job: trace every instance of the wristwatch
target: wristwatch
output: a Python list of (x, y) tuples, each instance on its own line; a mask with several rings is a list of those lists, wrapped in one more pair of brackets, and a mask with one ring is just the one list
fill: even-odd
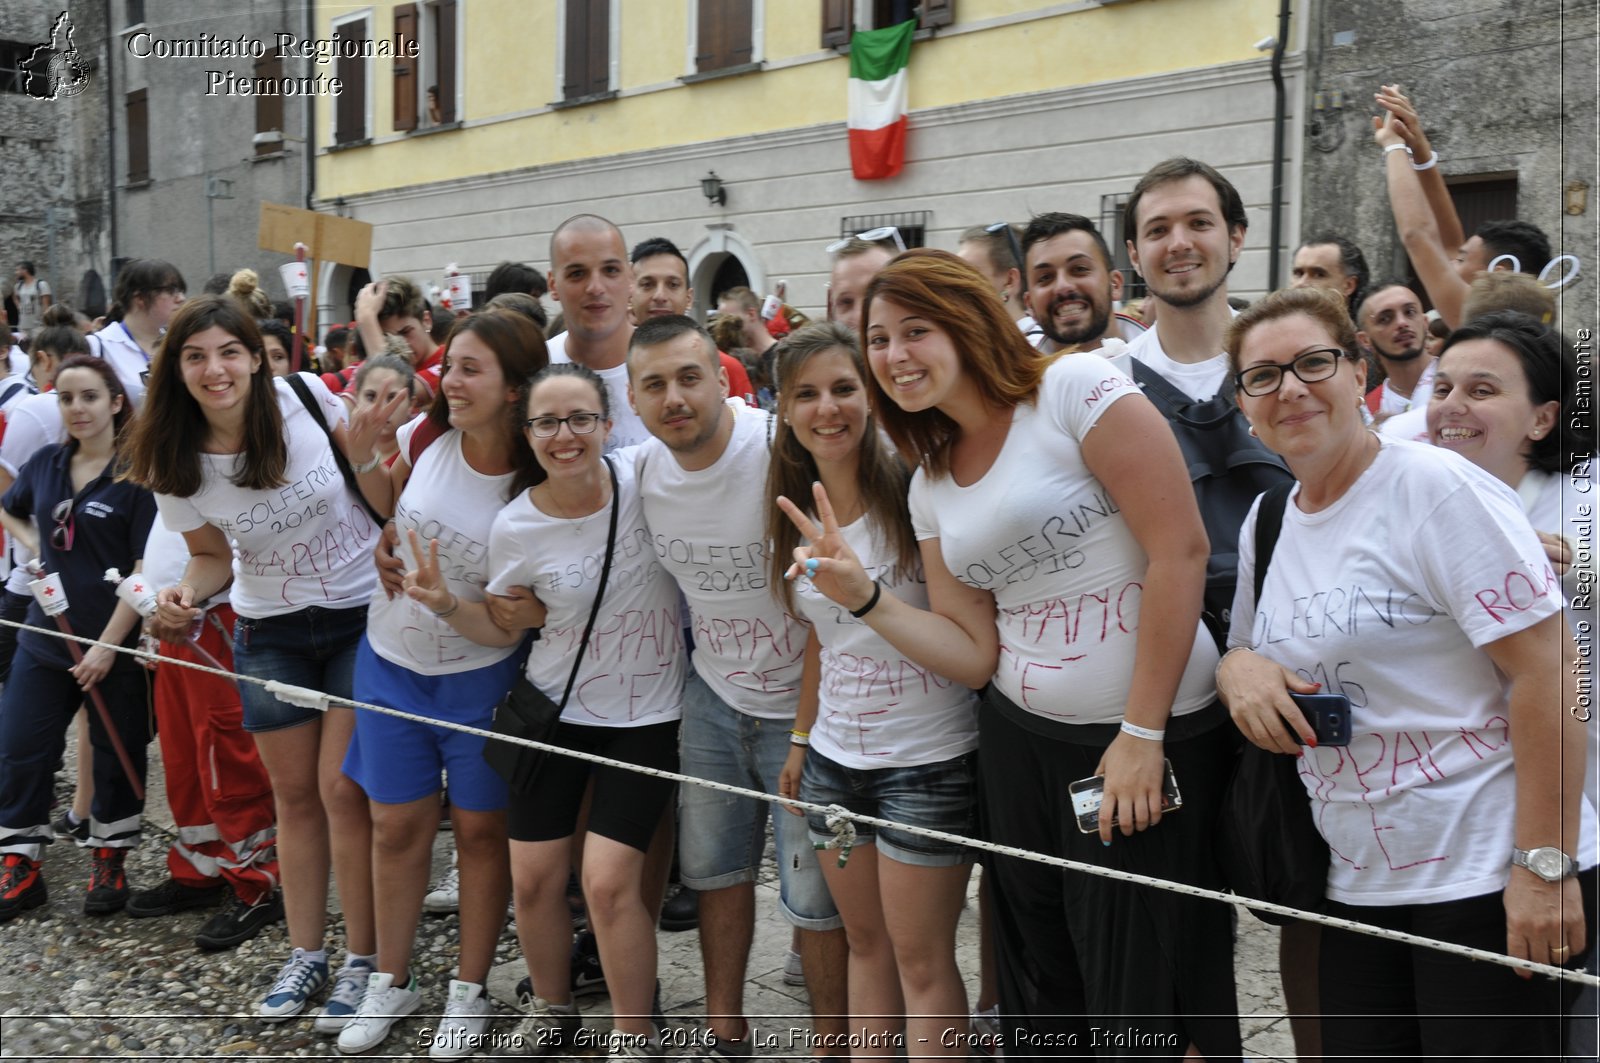
[(1577, 868), (1575, 861), (1560, 849), (1553, 847), (1540, 847), (1529, 850), (1513, 848), (1511, 862), (1513, 866), (1523, 867), (1547, 882), (1557, 882), (1576, 874)]

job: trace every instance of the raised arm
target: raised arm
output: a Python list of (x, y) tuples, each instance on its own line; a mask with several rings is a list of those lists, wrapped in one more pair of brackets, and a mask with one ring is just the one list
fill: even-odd
[(813, 488), (818, 521), (813, 521), (782, 495), (776, 502), (811, 544), (795, 549), (795, 561), (785, 578), (809, 576), (821, 593), (849, 610), (913, 662), (972, 688), (980, 688), (990, 681), (998, 665), (999, 649), (993, 595), (961, 583), (948, 571), (936, 538), (919, 543), (931, 608), (923, 611), (879, 590), (845, 542), (824, 488), (818, 482)]
[(1469, 288), (1456, 272), (1454, 260), (1455, 249), (1447, 249), (1418, 172), (1413, 169), (1399, 121), (1393, 113), (1373, 117), (1375, 141), (1385, 149), (1384, 163), (1391, 208), (1400, 238), (1431, 300), (1448, 326), (1453, 328), (1461, 325), (1461, 312)]
[(1398, 130), (1410, 152), (1413, 169), (1419, 176), (1420, 183), (1438, 231), (1440, 241), (1448, 254), (1465, 244), (1466, 236), (1458, 214), (1415, 105), (1396, 85), (1382, 86), (1376, 97), (1378, 105), (1393, 115), (1398, 124)]

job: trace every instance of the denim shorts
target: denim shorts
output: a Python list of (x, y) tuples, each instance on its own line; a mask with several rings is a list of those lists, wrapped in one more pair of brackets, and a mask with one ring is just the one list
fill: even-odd
[[(832, 930), (842, 925), (813, 850), (805, 820), (769, 803), (691, 784), (680, 786), (679, 855), (682, 883), (696, 890), (713, 890), (754, 881), (764, 849), (766, 824), (771, 811), (778, 866), (781, 910), (792, 925), (805, 930)], [(698, 676), (690, 676), (684, 687), (680, 764), (683, 774), (776, 794), (779, 775), (787, 758), (792, 720), (756, 718), (736, 711), (712, 692)]]
[[(283, 615), (257, 619), (238, 617), (234, 632), (234, 658), (236, 670), (243, 675), (301, 686), (347, 700), (351, 698), (356, 654), (367, 625), (367, 607), (333, 609), (311, 606)], [(319, 716), (319, 710), (284, 702), (256, 683), (240, 683), (244, 730), (255, 734), (297, 726)]]
[[(838, 804), (852, 812), (901, 823), (972, 837), (976, 826), (976, 784), (973, 753), (926, 765), (864, 769), (845, 767), (821, 754), (814, 747), (807, 750), (799, 794), (801, 800), (823, 805)], [(975, 854), (965, 846), (891, 828), (882, 828), (856, 822), (856, 844), (875, 844), (881, 855), (904, 864), (931, 867), (947, 867), (972, 862)], [(806, 819), (813, 843), (826, 843), (833, 837), (821, 813), (810, 812)]]

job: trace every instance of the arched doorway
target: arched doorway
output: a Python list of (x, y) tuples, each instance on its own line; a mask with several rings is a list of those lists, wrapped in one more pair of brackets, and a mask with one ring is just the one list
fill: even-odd
[(689, 266), (691, 282), (695, 292), (694, 315), (703, 322), (715, 308), (715, 300), (720, 293), (732, 287), (743, 285), (758, 293), (765, 291), (765, 271), (753, 247), (730, 228), (710, 228), (707, 234), (689, 253)]

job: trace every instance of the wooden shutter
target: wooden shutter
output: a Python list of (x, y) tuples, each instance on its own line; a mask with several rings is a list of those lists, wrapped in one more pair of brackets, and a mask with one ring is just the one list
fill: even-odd
[(753, 27), (752, 0), (699, 0), (697, 35), (697, 71), (707, 72), (751, 63), (753, 54)]
[(587, 81), (583, 95), (594, 95), (607, 92), (610, 87), (609, 69), (611, 28), (609, 24), (610, 5), (608, 0), (592, 0), (586, 5), (589, 15), (588, 38), (588, 62)]
[(416, 130), (418, 123), (418, 59), (407, 56), (408, 45), (414, 46), (418, 39), (418, 11), (415, 3), (397, 5), (394, 10), (393, 128), (398, 131)]
[(434, 39), (436, 48), (435, 67), (435, 82), (437, 89), (441, 123), (450, 123), (458, 120), (454, 110), (456, 99), (456, 71), (458, 0), (440, 0), (434, 7), (435, 27)]
[(128, 169), (126, 178), (130, 184), (149, 181), (149, 139), (147, 89), (138, 89), (127, 94), (126, 101)]
[[(276, 131), (281, 132), (284, 127), (284, 97), (278, 94), (257, 94), (255, 98), (255, 128), (257, 133)], [(281, 52), (275, 51), (256, 60), (254, 64), (254, 76), (258, 78), (277, 79), (282, 77), (284, 66)], [(282, 140), (275, 143), (255, 143), (255, 154), (260, 155), (281, 151), (283, 147)]]
[(588, 83), (587, 68), (589, 52), (588, 39), (589, 25), (588, 18), (589, 0), (566, 0), (565, 49), (562, 94), (563, 99), (573, 99), (585, 95), (584, 86)]
[(702, 73), (719, 69), (725, 66), (725, 36), (726, 24), (723, 18), (723, 0), (699, 0), (696, 39), (696, 70)]
[(920, 0), (919, 28), (928, 29), (952, 25), (954, 21), (954, 8), (955, 0)]
[[(367, 67), (366, 58), (341, 56), (337, 59), (336, 72), (342, 83), (342, 90), (336, 101), (334, 143), (344, 144), (362, 140), (368, 135), (365, 126)], [(363, 19), (343, 24), (336, 32), (336, 38), (342, 41), (364, 42), (367, 38), (367, 22)]]
[(853, 27), (853, 14), (854, 0), (822, 0), (822, 16), (821, 47), (828, 48), (848, 45)]

